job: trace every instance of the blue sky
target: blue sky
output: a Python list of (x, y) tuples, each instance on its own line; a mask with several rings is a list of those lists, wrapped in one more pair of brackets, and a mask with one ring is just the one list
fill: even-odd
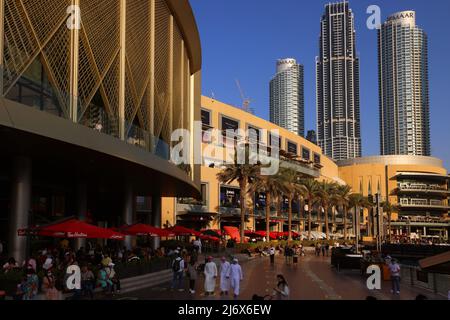
[[(305, 66), (305, 129), (316, 129), (315, 90), (315, 58), (318, 53), (318, 37), (320, 29), (320, 18), (328, 1), (312, 0), (191, 0), (201, 36), (203, 55), (203, 70), (202, 91), (204, 95), (210, 96), (214, 93), (216, 99), (234, 105), (241, 106), (242, 102), (234, 79), (239, 79), (246, 95), (252, 99), (252, 106), (258, 116), (269, 120), (269, 82), (275, 71), (275, 63), (278, 58), (293, 57)], [(418, 25), (425, 30), (429, 38), (431, 121), (432, 155), (444, 159), (446, 167), (450, 169), (450, 28), (448, 24), (450, 17), (450, 0), (350, 0), (350, 5), (356, 16), (357, 48), (361, 62), (361, 107), (363, 150), (365, 156), (379, 154), (377, 43), (377, 35), (375, 30), (369, 30), (366, 26), (366, 21), (369, 16), (366, 12), (369, 5), (378, 5), (382, 11), (382, 21), (392, 13), (405, 10), (416, 10)]]

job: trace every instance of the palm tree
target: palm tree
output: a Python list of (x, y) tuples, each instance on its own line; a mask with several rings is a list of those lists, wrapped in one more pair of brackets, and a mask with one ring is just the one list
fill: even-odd
[(328, 216), (330, 205), (332, 205), (334, 195), (336, 191), (337, 185), (334, 183), (330, 183), (325, 181), (318, 183), (318, 188), (316, 192), (316, 196), (320, 205), (324, 212), (325, 218), (325, 223), (326, 239), (329, 240), (329, 233)]
[(270, 227), (271, 207), (272, 199), (275, 199), (285, 188), (285, 186), (280, 176), (281, 175), (267, 176), (262, 175), (258, 174), (253, 182), (249, 191), (253, 194), (256, 192), (260, 192), (265, 194), (266, 199), (265, 200), (266, 203), (265, 207), (266, 213), (266, 241), (269, 242), (270, 240)]
[(235, 158), (235, 163), (227, 165), (217, 174), (217, 178), (220, 183), (226, 184), (230, 184), (237, 180), (240, 188), (240, 199), (241, 221), (240, 229), (241, 235), (241, 243), (244, 243), (245, 232), (246, 212), (246, 197), (249, 184), (251, 186), (260, 172), (261, 165), (250, 164), (249, 157), (249, 151), (247, 146), (246, 148), (246, 158), (245, 164), (239, 164), (237, 160), (237, 155)]
[(387, 200), (381, 204), (383, 209), (383, 211), (387, 213), (388, 227), (388, 240), (391, 241), (391, 234), (392, 230), (391, 229), (392, 213), (394, 212), (398, 212), (398, 208), (397, 206), (390, 203), (389, 200)]
[(280, 171), (280, 175), (285, 187), (284, 194), (287, 195), (289, 203), (288, 206), (288, 241), (292, 241), (292, 203), (295, 198), (301, 191), (300, 184), (299, 186), (300, 176), (295, 170), (283, 168)]
[(337, 185), (335, 196), (334, 194), (334, 199), (337, 206), (342, 206), (343, 210), (344, 235), (344, 239), (346, 240), (348, 239), (347, 228), (347, 222), (348, 210), (351, 192), (351, 187), (347, 185), (339, 185), (338, 187)]
[(316, 180), (312, 179), (302, 179), (300, 182), (300, 192), (302, 195), (304, 199), (308, 201), (308, 208), (308, 240), (311, 240), (312, 218), (312, 212), (313, 206), (316, 200), (316, 193), (318, 188), (318, 184)]
[(349, 207), (355, 208), (354, 209), (354, 213), (353, 222), (354, 220), (356, 227), (355, 225), (356, 231), (355, 229), (356, 242), (358, 245), (360, 238), (360, 212), (361, 208), (365, 208), (369, 207), (370, 203), (368, 200), (368, 198), (363, 196), (363, 195), (358, 193), (354, 193), (349, 196)]

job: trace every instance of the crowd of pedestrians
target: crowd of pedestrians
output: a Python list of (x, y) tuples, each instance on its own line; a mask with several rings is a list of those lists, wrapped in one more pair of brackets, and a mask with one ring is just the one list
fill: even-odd
[[(17, 285), (12, 297), (17, 300), (33, 300), (37, 299), (56, 300), (61, 300), (64, 293), (74, 293), (69, 299), (94, 299), (94, 293), (98, 287), (106, 295), (116, 295), (121, 289), (119, 276), (115, 269), (116, 264), (130, 264), (142, 261), (149, 261), (158, 257), (167, 257), (171, 252), (161, 248), (156, 250), (146, 247), (137, 247), (129, 250), (124, 247), (104, 247), (87, 242), (87, 246), (74, 251), (69, 245), (69, 241), (63, 239), (58, 245), (40, 250), (21, 263), (12, 257), (2, 262), (0, 272), (4, 274), (13, 273), (23, 276)], [(81, 272), (81, 289), (67, 289), (67, 281), (70, 276), (67, 271), (71, 267), (79, 268)]]

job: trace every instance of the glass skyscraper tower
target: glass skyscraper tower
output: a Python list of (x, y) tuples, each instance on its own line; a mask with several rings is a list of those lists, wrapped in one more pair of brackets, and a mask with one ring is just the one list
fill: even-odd
[(416, 24), (416, 15), (414, 11), (404, 11), (391, 15), (382, 26), (378, 33), (380, 105), (380, 143), (382, 155), (407, 155), (430, 156), (429, 98), (427, 36)]
[(316, 60), (316, 87), (318, 143), (325, 154), (336, 161), (361, 157), (360, 110), (359, 81), (359, 59), (357, 55), (355, 37), (354, 16), (347, 1), (325, 5), (325, 12), (321, 18), (320, 53)]
[(282, 59), (277, 61), (277, 73), (270, 83), (270, 121), (275, 124), (301, 136), (304, 137), (304, 69), (303, 65), (298, 64), (295, 59)]

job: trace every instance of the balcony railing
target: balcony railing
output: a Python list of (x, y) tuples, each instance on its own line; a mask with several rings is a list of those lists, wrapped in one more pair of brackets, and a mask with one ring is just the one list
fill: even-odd
[(240, 208), (228, 207), (219, 207), (219, 213), (222, 215), (236, 216), (240, 216), (241, 214), (241, 210)]
[(414, 199), (400, 199), (400, 206), (409, 207), (436, 207), (449, 208), (448, 204), (446, 202), (439, 200), (420, 199), (416, 199), (412, 198)]
[(450, 191), (448, 190), (444, 186), (437, 184), (414, 183), (400, 183), (399, 186), (399, 190), (402, 191), (415, 191), (434, 192), (432, 191), (441, 192), (446, 192)]

